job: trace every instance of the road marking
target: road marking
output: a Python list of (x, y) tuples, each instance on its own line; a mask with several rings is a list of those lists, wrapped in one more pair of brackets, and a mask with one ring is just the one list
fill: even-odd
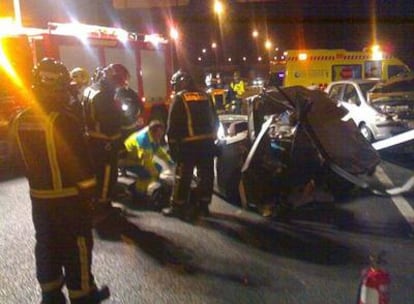
[[(414, 211), (413, 209), (406, 199), (401, 195), (396, 195), (390, 197), (392, 201), (402, 215), (410, 226), (412, 230), (413, 232), (414, 230)], [(381, 166), (377, 166), (377, 171), (376, 169), (375, 175), (382, 184), (386, 187), (394, 187), (394, 185), (390, 178), (388, 177)]]

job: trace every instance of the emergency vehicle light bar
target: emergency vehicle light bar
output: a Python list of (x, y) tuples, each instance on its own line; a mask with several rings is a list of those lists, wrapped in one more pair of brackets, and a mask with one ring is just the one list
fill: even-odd
[(152, 34), (146, 35), (129, 32), (121, 28), (108, 27), (78, 23), (62, 23), (48, 22), (48, 29), (51, 34), (77, 36), (87, 37), (92, 38), (111, 39), (115, 39), (123, 41), (129, 41), (127, 40), (149, 42), (154, 44), (163, 43), (167, 43), (167, 40), (162, 37), (158, 34)]
[(48, 22), (48, 29), (50, 33), (61, 35), (72, 35), (83, 36), (99, 38), (129, 40), (129, 33), (123, 29), (119, 28), (116, 28), (100, 26), (77, 23), (60, 23)]

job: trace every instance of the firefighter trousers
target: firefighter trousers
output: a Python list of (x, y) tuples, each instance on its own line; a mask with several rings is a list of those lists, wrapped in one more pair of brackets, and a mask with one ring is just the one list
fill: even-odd
[(97, 139), (89, 139), (89, 147), (94, 166), (97, 179), (97, 201), (105, 203), (111, 201), (114, 197), (118, 174), (118, 161), (120, 146), (117, 140), (112, 141)]
[(93, 240), (92, 236), (91, 213), (91, 206), (89, 202), (80, 200), (77, 196), (76, 197), (52, 199), (40, 199), (32, 198), (32, 215), (35, 232), (36, 246), (35, 244), (36, 273), (38, 281), (40, 284), (44, 301), (46, 304), (48, 296), (61, 293), (61, 288), (66, 285), (70, 299), (73, 302), (88, 296), (96, 287), (91, 271)]
[[(175, 181), (173, 186), (172, 203), (177, 205), (187, 203), (198, 204), (198, 203), (206, 205), (210, 204), (212, 196), (214, 183), (214, 155), (215, 151), (214, 142), (212, 143), (192, 143), (186, 146), (180, 148), (180, 155), (177, 160), (176, 173)], [(194, 175), (194, 170), (195, 168), (198, 181), (195, 191), (195, 195), (197, 202), (190, 202), (191, 190), (191, 185)]]

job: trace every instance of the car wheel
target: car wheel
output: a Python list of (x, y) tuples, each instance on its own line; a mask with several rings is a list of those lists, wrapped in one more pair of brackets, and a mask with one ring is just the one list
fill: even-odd
[(372, 142), (374, 141), (374, 137), (372, 132), (366, 124), (362, 123), (359, 128), (359, 129), (361, 133), (367, 140), (367, 141)]

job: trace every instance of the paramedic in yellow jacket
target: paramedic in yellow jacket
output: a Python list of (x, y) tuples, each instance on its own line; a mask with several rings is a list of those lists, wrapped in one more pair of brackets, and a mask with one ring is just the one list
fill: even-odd
[(165, 125), (160, 121), (154, 120), (149, 123), (148, 126), (138, 131), (133, 133), (124, 141), (124, 145), (127, 152), (127, 156), (125, 162), (125, 166), (128, 170), (137, 175), (137, 180), (135, 186), (136, 194), (141, 194), (146, 195), (149, 186), (153, 183), (159, 181), (159, 176), (162, 170), (162, 166), (154, 159), (157, 157), (169, 165), (175, 165), (168, 153), (161, 144), (165, 131)]
[(235, 112), (240, 115), (241, 110), (241, 106), (242, 98), (245, 92), (245, 86), (244, 81), (240, 78), (240, 74), (237, 70), (233, 75), (233, 80), (230, 84), (230, 95), (232, 95), (232, 99), (234, 99), (230, 101), (236, 103), (236, 107)]

